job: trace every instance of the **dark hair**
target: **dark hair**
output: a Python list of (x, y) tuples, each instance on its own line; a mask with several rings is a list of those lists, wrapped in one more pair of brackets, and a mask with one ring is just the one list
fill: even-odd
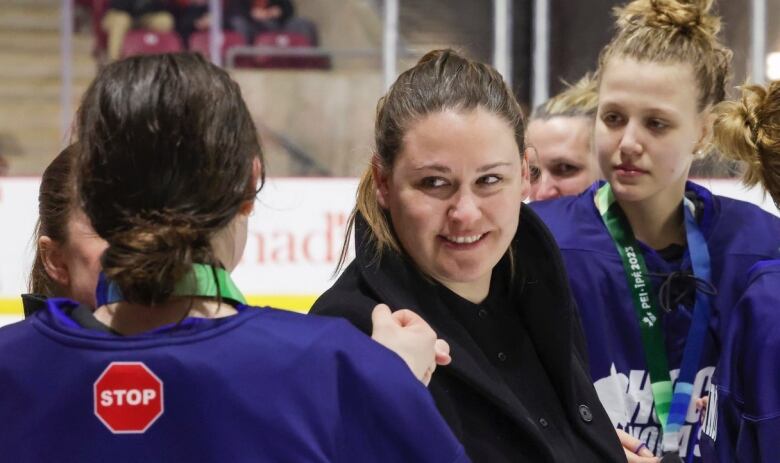
[[(401, 151), (404, 137), (411, 124), (429, 114), (448, 110), (468, 111), (480, 108), (505, 120), (514, 132), (516, 142), (522, 157), (524, 150), (524, 124), (522, 111), (512, 92), (505, 83), (501, 75), (491, 66), (471, 60), (450, 49), (431, 51), (421, 58), (415, 66), (403, 72), (377, 104), (375, 127), (375, 154), (372, 159), (382, 170), (392, 170), (397, 154)], [(377, 243), (378, 258), (386, 247), (398, 253), (401, 249), (388, 221), (376, 198), (376, 187), (370, 165), (363, 175), (358, 187), (357, 203), (348, 223), (347, 238), (351, 232), (358, 212), (364, 217), (372, 232), (370, 238)], [(346, 259), (348, 245), (346, 240), (336, 270), (342, 267)]]
[(38, 211), (39, 215), (34, 234), (36, 252), (28, 283), (29, 290), (33, 293), (49, 296), (64, 296), (64, 289), (49, 276), (44, 267), (42, 258), (38, 243), (39, 237), (46, 236), (63, 245), (69, 239), (67, 225), (75, 204), (75, 190), (72, 177), (73, 166), (78, 147), (74, 144), (69, 146), (59, 153), (43, 172), (39, 188), (38, 203)]
[(117, 284), (128, 302), (150, 305), (166, 301), (171, 295), (177, 282), (197, 263), (217, 265), (209, 239), (232, 221), (245, 201), (252, 200), (257, 193), (252, 175), (254, 158), (263, 158), (257, 132), (238, 86), (225, 71), (196, 54), (183, 53), (132, 57), (109, 65), (102, 70), (87, 91), (78, 114), (78, 136), (81, 146), (76, 166), (78, 190), (83, 208), (97, 233), (109, 243), (101, 261), (105, 275)]

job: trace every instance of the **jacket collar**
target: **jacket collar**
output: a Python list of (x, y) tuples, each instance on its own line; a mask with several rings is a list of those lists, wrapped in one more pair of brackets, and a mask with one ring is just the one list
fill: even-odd
[[(370, 228), (359, 213), (356, 218), (356, 261), (363, 279), (379, 297), (393, 309), (408, 308), (418, 313), (450, 344), (453, 363), (446, 369), (487, 396), (520, 423), (527, 424), (527, 412), (464, 328), (451, 315), (437, 294), (436, 283), (425, 277), (406, 256), (388, 250), (377, 260), (375, 243), (370, 237)], [(519, 310), (540, 358), (564, 403), (572, 404), (574, 391), (570, 367), (572, 359), (572, 318), (574, 308), (562, 259), (552, 236), (535, 213), (530, 208), (522, 206), (520, 224), (512, 243), (516, 271), (513, 285), (522, 285)], [(537, 434), (539, 430), (533, 425), (528, 429)]]

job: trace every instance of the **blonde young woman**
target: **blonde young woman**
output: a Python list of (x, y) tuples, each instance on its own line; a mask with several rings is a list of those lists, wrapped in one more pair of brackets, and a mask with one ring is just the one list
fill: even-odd
[(686, 179), (693, 159), (706, 153), (712, 134), (712, 107), (724, 99), (731, 53), (717, 38), (721, 19), (710, 12), (712, 1), (636, 0), (617, 10), (617, 32), (599, 57), (599, 100), (594, 139), (601, 170), (607, 180), (577, 197), (532, 204), (551, 229), (563, 253), (571, 285), (580, 310), (589, 349), (590, 369), (597, 391), (616, 428), (640, 440), (642, 445), (625, 449), (631, 459), (649, 449), (657, 456), (699, 461), (699, 414), (694, 401), (708, 390), (725, 328), (723, 323), (741, 295), (746, 272), (756, 262), (777, 257), (780, 240), (780, 220), (750, 204), (717, 196)]

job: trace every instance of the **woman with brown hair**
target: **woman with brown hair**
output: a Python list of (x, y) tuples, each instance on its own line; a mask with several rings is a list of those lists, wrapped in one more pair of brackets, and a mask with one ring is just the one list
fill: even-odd
[[(103, 325), (94, 322), (92, 312), (96, 306), (95, 292), (101, 268), (100, 259), (108, 244), (95, 231), (77, 201), (73, 168), (79, 144), (73, 144), (61, 152), (46, 168), (41, 178), (38, 201), (39, 217), (34, 234), (36, 252), (28, 283), (31, 293), (22, 295), (25, 316), (31, 316), (34, 312), (46, 308), (48, 298), (65, 297), (79, 303), (69, 314), (93, 328), (106, 329)], [(386, 306), (374, 311), (372, 318), (372, 338), (376, 341), (400, 355), (420, 380), (427, 385), (437, 364), (445, 365), (450, 361), (448, 344), (437, 338), (433, 346), (435, 357), (433, 362), (427, 361), (429, 352), (425, 352), (428, 339), (436, 336), (421, 319), (407, 310), (390, 314)]]
[(354, 228), (357, 255), (332, 288), (322, 295), (312, 308), (312, 313), (342, 316), (367, 333), (372, 306), (386, 302), (392, 309), (407, 308), (419, 313), (451, 347), (452, 365), (437, 370), (429, 386), (437, 406), (474, 461), (594, 462), (625, 461), (608, 418), (598, 400), (587, 372), (584, 341), (560, 256), (551, 236), (533, 212), (521, 205), (530, 188), (521, 109), (499, 74), (492, 67), (466, 59), (450, 49), (429, 52), (412, 68), (402, 73), (378, 104), (375, 128), (376, 150), (369, 168), (361, 179), (356, 206), (350, 223)]
[[(73, 166), (77, 200), (96, 233), (106, 241), (96, 293), (96, 309), (88, 322), (73, 314), (79, 303), (63, 298), (48, 298), (46, 306), (22, 322), (0, 328), (0, 419), (9, 426), (0, 436), (3, 457), (10, 461), (112, 461), (425, 461), (464, 462), (465, 453), (437, 412), (429, 394), (398, 357), (343, 322), (271, 309), (250, 307), (230, 277), (246, 242), (248, 218), (263, 180), (262, 153), (256, 130), (238, 87), (228, 74), (194, 53), (134, 57), (106, 66), (87, 90), (78, 114), (78, 145)], [(435, 336), (431, 333), (428, 347), (432, 359)]]
[[(747, 272), (747, 288), (728, 318), (723, 322), (726, 329), (721, 356), (715, 371), (702, 433), (703, 454), (706, 462), (744, 462), (767, 463), (776, 461), (780, 451), (780, 371), (777, 366), (780, 362), (780, 300), (777, 293), (780, 282), (780, 259), (757, 262)], [(717, 116), (714, 127), (715, 142), (722, 155), (745, 163), (744, 182), (749, 185), (761, 184), (770, 194), (776, 205), (780, 203), (780, 82), (775, 81), (766, 86), (748, 85), (743, 88), (740, 100), (721, 103), (715, 110)], [(743, 224), (743, 232), (749, 237), (753, 224)]]
[(91, 308), (95, 307), (95, 290), (100, 269), (100, 256), (107, 246), (106, 242), (95, 233), (83, 212), (77, 205), (72, 169), (79, 145), (73, 144), (66, 148), (47, 166), (41, 178), (38, 200), (39, 217), (34, 235), (36, 252), (29, 280), (30, 294), (23, 295), (24, 310), (26, 317), (44, 307), (47, 297), (67, 297)]
[[(732, 52), (719, 41), (720, 18), (711, 12), (713, 0), (636, 0), (616, 9), (617, 31), (599, 57), (599, 101), (593, 142), (605, 180), (577, 197), (532, 204), (554, 235), (562, 251), (588, 343), (591, 374), (600, 398), (617, 429), (642, 441), (639, 447), (628, 447), (628, 451), (649, 450), (670, 460), (700, 461), (700, 421), (695, 399), (707, 393), (725, 330), (724, 321), (742, 293), (745, 272), (758, 261), (779, 256), (780, 220), (753, 205), (716, 195), (687, 179), (693, 159), (707, 152), (712, 136), (713, 107), (724, 99)], [(750, 224), (753, 233), (744, 233), (743, 224)]]

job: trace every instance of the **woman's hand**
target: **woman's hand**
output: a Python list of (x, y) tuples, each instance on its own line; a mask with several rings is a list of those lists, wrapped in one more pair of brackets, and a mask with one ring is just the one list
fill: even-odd
[(617, 429), (616, 431), (623, 448), (628, 461), (628, 463), (656, 463), (660, 461), (660, 459), (654, 456), (652, 452), (639, 440), (621, 430)]
[(427, 386), (437, 365), (446, 365), (450, 363), (449, 346), (443, 339), (437, 339), (436, 334), (430, 326), (417, 314), (409, 310), (404, 309), (392, 312), (386, 304), (378, 304), (372, 312), (372, 338), (397, 354), (405, 361), (417, 378)]
[(696, 407), (700, 414), (700, 420), (703, 425), (703, 423), (707, 413), (708, 404), (709, 400), (709, 395), (696, 399)]

